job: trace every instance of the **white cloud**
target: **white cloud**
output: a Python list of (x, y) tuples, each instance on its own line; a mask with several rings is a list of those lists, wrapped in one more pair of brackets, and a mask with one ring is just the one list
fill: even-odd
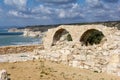
[(2, 12), (3, 11), (0, 7), (0, 12)]
[(18, 11), (12, 10), (8, 12), (8, 14), (16, 17), (27, 18), (31, 18), (33, 16), (24, 14), (23, 13)]
[(89, 4), (88, 5), (92, 7), (101, 5), (100, 0), (87, 0), (85, 1)]
[(41, 13), (50, 14), (51, 12), (51, 8), (41, 5), (40, 6), (33, 8), (31, 12), (34, 13)]
[(26, 18), (39, 19), (44, 20), (45, 19), (49, 19), (49, 16), (45, 15), (35, 14), (26, 14), (23, 12), (18, 11), (14, 10), (10, 10), (8, 13), (9, 16), (21, 18), (24, 18), (28, 19)]
[(84, 15), (81, 10), (82, 10), (79, 4), (75, 3), (71, 4), (71, 7), (67, 9), (56, 9), (56, 13), (57, 13), (59, 18), (74, 18), (79, 17), (77, 18), (82, 17), (84, 17)]
[(64, 10), (60, 9), (62, 10), (57, 10), (59, 18), (65, 18), (66, 17), (66, 13), (65, 10)]
[(52, 3), (55, 4), (53, 3), (58, 4), (63, 4), (75, 2), (78, 0), (37, 0), (35, 1), (39, 1), (42, 2), (40, 1), (47, 3)]
[(20, 9), (24, 9), (27, 3), (27, 0), (4, 0), (4, 3), (11, 6), (15, 6)]
[(83, 14), (77, 11), (73, 10), (68, 10), (60, 9), (62, 10), (57, 10), (58, 16), (60, 18), (74, 18), (79, 17), (77, 18), (82, 17), (83, 17)]
[[(78, 3), (73, 3), (58, 5), (57, 6), (55, 5), (39, 4), (39, 6), (35, 6), (31, 8), (27, 9), (23, 11), (19, 10), (15, 10), (13, 9), (8, 12), (8, 14), (12, 16), (13, 17), (21, 18), (25, 19), (23, 18), (28, 18), (38, 20), (36, 19), (43, 20), (52, 20), (50, 21), (54, 20), (59, 22), (59, 20), (63, 21), (64, 22), (66, 20), (70, 21), (71, 19), (71, 21), (78, 20), (78, 21), (81, 20), (84, 22), (85, 21), (93, 21), (106, 20), (108, 17), (108, 20), (113, 19), (117, 19), (117, 15), (118, 17), (119, 15), (118, 13), (115, 18), (114, 16), (116, 12), (119, 13), (120, 11), (120, 9), (118, 5), (117, 7), (119, 8), (115, 9), (116, 7), (115, 5), (111, 10), (110, 3), (109, 4), (107, 3), (103, 3), (102, 1), (98, 0), (86, 0), (86, 1), (88, 5), (87, 5), (84, 7), (82, 6)], [(63, 0), (60, 0), (57, 2), (61, 1)], [(106, 19), (104, 18), (107, 17)], [(53, 1), (55, 0), (51, 0)]]
[(86, 2), (94, 4), (98, 3), (100, 0), (86, 0)]
[(10, 11), (7, 13), (14, 16), (18, 16), (19, 13), (16, 11)]
[(38, 14), (41, 16), (42, 14), (42, 16), (46, 16), (57, 19), (61, 18), (59, 19), (68, 18), (81, 17), (83, 17), (83, 13), (82, 15), (80, 8), (81, 9), (79, 4), (75, 3), (70, 3), (72, 4), (66, 5), (67, 6), (63, 8), (63, 7), (58, 6), (56, 7), (44, 5), (39, 5), (39, 6), (32, 9), (31, 12), (31, 13)]
[(80, 5), (76, 3), (72, 3), (71, 6), (69, 3), (69, 9), (68, 7), (66, 8), (62, 8), (58, 7), (54, 8), (50, 6), (42, 5), (40, 5), (29, 10), (30, 11), (25, 11), (11, 10), (8, 12), (8, 14), (16, 17), (27, 18), (41, 19), (39, 18), (44, 19), (66, 19), (64, 18), (69, 19), (76, 18), (80, 18), (84, 17), (84, 15), (81, 10)]

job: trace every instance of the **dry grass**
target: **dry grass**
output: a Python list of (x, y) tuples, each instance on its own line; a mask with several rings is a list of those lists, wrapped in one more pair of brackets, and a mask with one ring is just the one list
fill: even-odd
[(62, 64), (58, 64), (53, 62), (41, 60), (37, 60), (35, 61), (20, 62), (12, 63), (0, 63), (0, 69), (6, 69), (10, 75), (11, 80), (120, 80), (120, 77), (115, 76), (106, 74), (107, 73), (97, 73), (87, 70), (74, 68), (66, 66)]

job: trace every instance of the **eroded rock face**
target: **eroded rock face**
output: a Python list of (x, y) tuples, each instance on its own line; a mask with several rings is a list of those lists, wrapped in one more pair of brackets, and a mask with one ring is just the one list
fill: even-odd
[(25, 29), (23, 32), (23, 36), (25, 36), (29, 37), (27, 36), (32, 37), (42, 37), (42, 35), (41, 31), (30, 31), (29, 29)]
[[(50, 40), (53, 36), (52, 37), (53, 33), (50, 37), (50, 31), (48, 31), (48, 34), (46, 38), (45, 39), (45, 43), (47, 39), (48, 41), (48, 45), (47, 43), (44, 45), (46, 49), (41, 51), (40, 50), (36, 50), (36, 52), (39, 56), (40, 58), (44, 58), (48, 60), (51, 60), (56, 62), (65, 64), (71, 66), (79, 68), (81, 68), (95, 71), (96, 72), (106, 72), (120, 76), (120, 35), (120, 31), (115, 28), (110, 28), (104, 27), (99, 25), (98, 28), (97, 27), (97, 25), (94, 25), (94, 27), (91, 27), (91, 25), (87, 26), (84, 26), (80, 28), (76, 27), (77, 26), (71, 27), (64, 27), (70, 31), (69, 33), (71, 33), (71, 38), (72, 36), (73, 41), (64, 41), (62, 42), (58, 41), (55, 46), (50, 46), (51, 42), (51, 40)], [(88, 29), (94, 28), (102, 31), (105, 37), (101, 40), (100, 44), (96, 44), (85, 46), (87, 45), (82, 45), (82, 44), (79, 39), (77, 34), (81, 35)], [(77, 33), (78, 30), (75, 29), (82, 29), (80, 30), (82, 31)], [(53, 29), (52, 32), (55, 32), (53, 31), (58, 29)], [(50, 41), (50, 45), (49, 43)], [(63, 26), (62, 27), (63, 29)]]

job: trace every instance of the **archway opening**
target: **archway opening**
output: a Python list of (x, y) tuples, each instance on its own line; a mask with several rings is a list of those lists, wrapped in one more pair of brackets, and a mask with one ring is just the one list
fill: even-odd
[(83, 47), (83, 45), (89, 46), (87, 45), (100, 44), (101, 40), (105, 37), (103, 33), (101, 31), (94, 29), (90, 29), (83, 33), (82, 37), (81, 35), (80, 43), (81, 41)]
[(58, 43), (68, 41), (72, 41), (72, 38), (70, 34), (67, 30), (63, 29), (59, 29), (58, 32), (57, 30), (55, 34), (54, 34), (52, 46), (56, 45)]

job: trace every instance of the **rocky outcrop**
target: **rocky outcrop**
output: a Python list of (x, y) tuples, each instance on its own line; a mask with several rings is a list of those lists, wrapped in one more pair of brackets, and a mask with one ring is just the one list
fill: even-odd
[[(101, 25), (84, 25), (80, 26), (76, 25), (62, 25), (60, 27), (48, 30), (48, 31), (45, 38), (44, 39), (44, 44), (45, 50), (40, 50), (38, 49), (34, 50), (34, 54), (39, 56), (39, 58), (43, 58), (49, 60), (59, 63), (61, 63), (74, 67), (81, 68), (85, 69), (92, 70), (95, 72), (108, 72), (106, 73), (114, 74), (120, 76), (120, 31), (116, 28), (112, 27), (108, 27)], [(91, 39), (88, 37), (92, 35), (89, 34), (85, 35), (83, 35), (88, 30), (92, 30), (90, 29), (94, 29), (98, 30), (104, 34), (104, 37), (100, 39), (100, 38), (95, 35), (95, 39), (98, 38), (98, 40), (100, 40), (100, 43), (98, 44), (95, 43), (91, 45), (90, 46), (88, 41), (88, 44), (89, 45), (83, 45), (83, 42), (80, 41), (81, 37), (82, 36), (87, 36), (85, 40), (84, 38), (83, 41), (86, 40)], [(65, 40), (61, 40), (61, 37), (66, 37), (61, 35), (61, 34), (64, 30), (64, 29), (68, 31), (68, 32), (71, 36), (72, 37), (72, 41)], [(53, 46), (52, 44), (52, 43), (57, 40), (57, 41)], [(97, 34), (97, 36), (101, 36), (99, 35)], [(91, 40), (93, 40), (92, 38)], [(37, 56), (36, 58), (38, 58)]]
[(29, 37), (27, 36), (32, 37), (42, 37), (42, 35), (41, 31), (32, 31), (28, 29), (25, 29), (23, 32), (23, 36)]
[[(25, 37), (43, 37), (48, 29), (55, 27), (55, 26), (50, 26), (50, 25), (49, 26), (44, 26), (44, 27), (43, 26), (28, 26), (23, 28), (12, 28), (8, 30), (8, 32), (23, 32), (23, 36), (25, 36)], [(56, 26), (57, 26), (57, 25)]]
[(29, 29), (22, 29), (12, 28), (7, 31), (9, 32), (23, 32), (23, 36), (28, 37), (42, 37), (43, 35), (44, 34), (40, 31), (36, 31)]
[(9, 32), (23, 32), (25, 30), (23, 29), (12, 28), (7, 31)]

